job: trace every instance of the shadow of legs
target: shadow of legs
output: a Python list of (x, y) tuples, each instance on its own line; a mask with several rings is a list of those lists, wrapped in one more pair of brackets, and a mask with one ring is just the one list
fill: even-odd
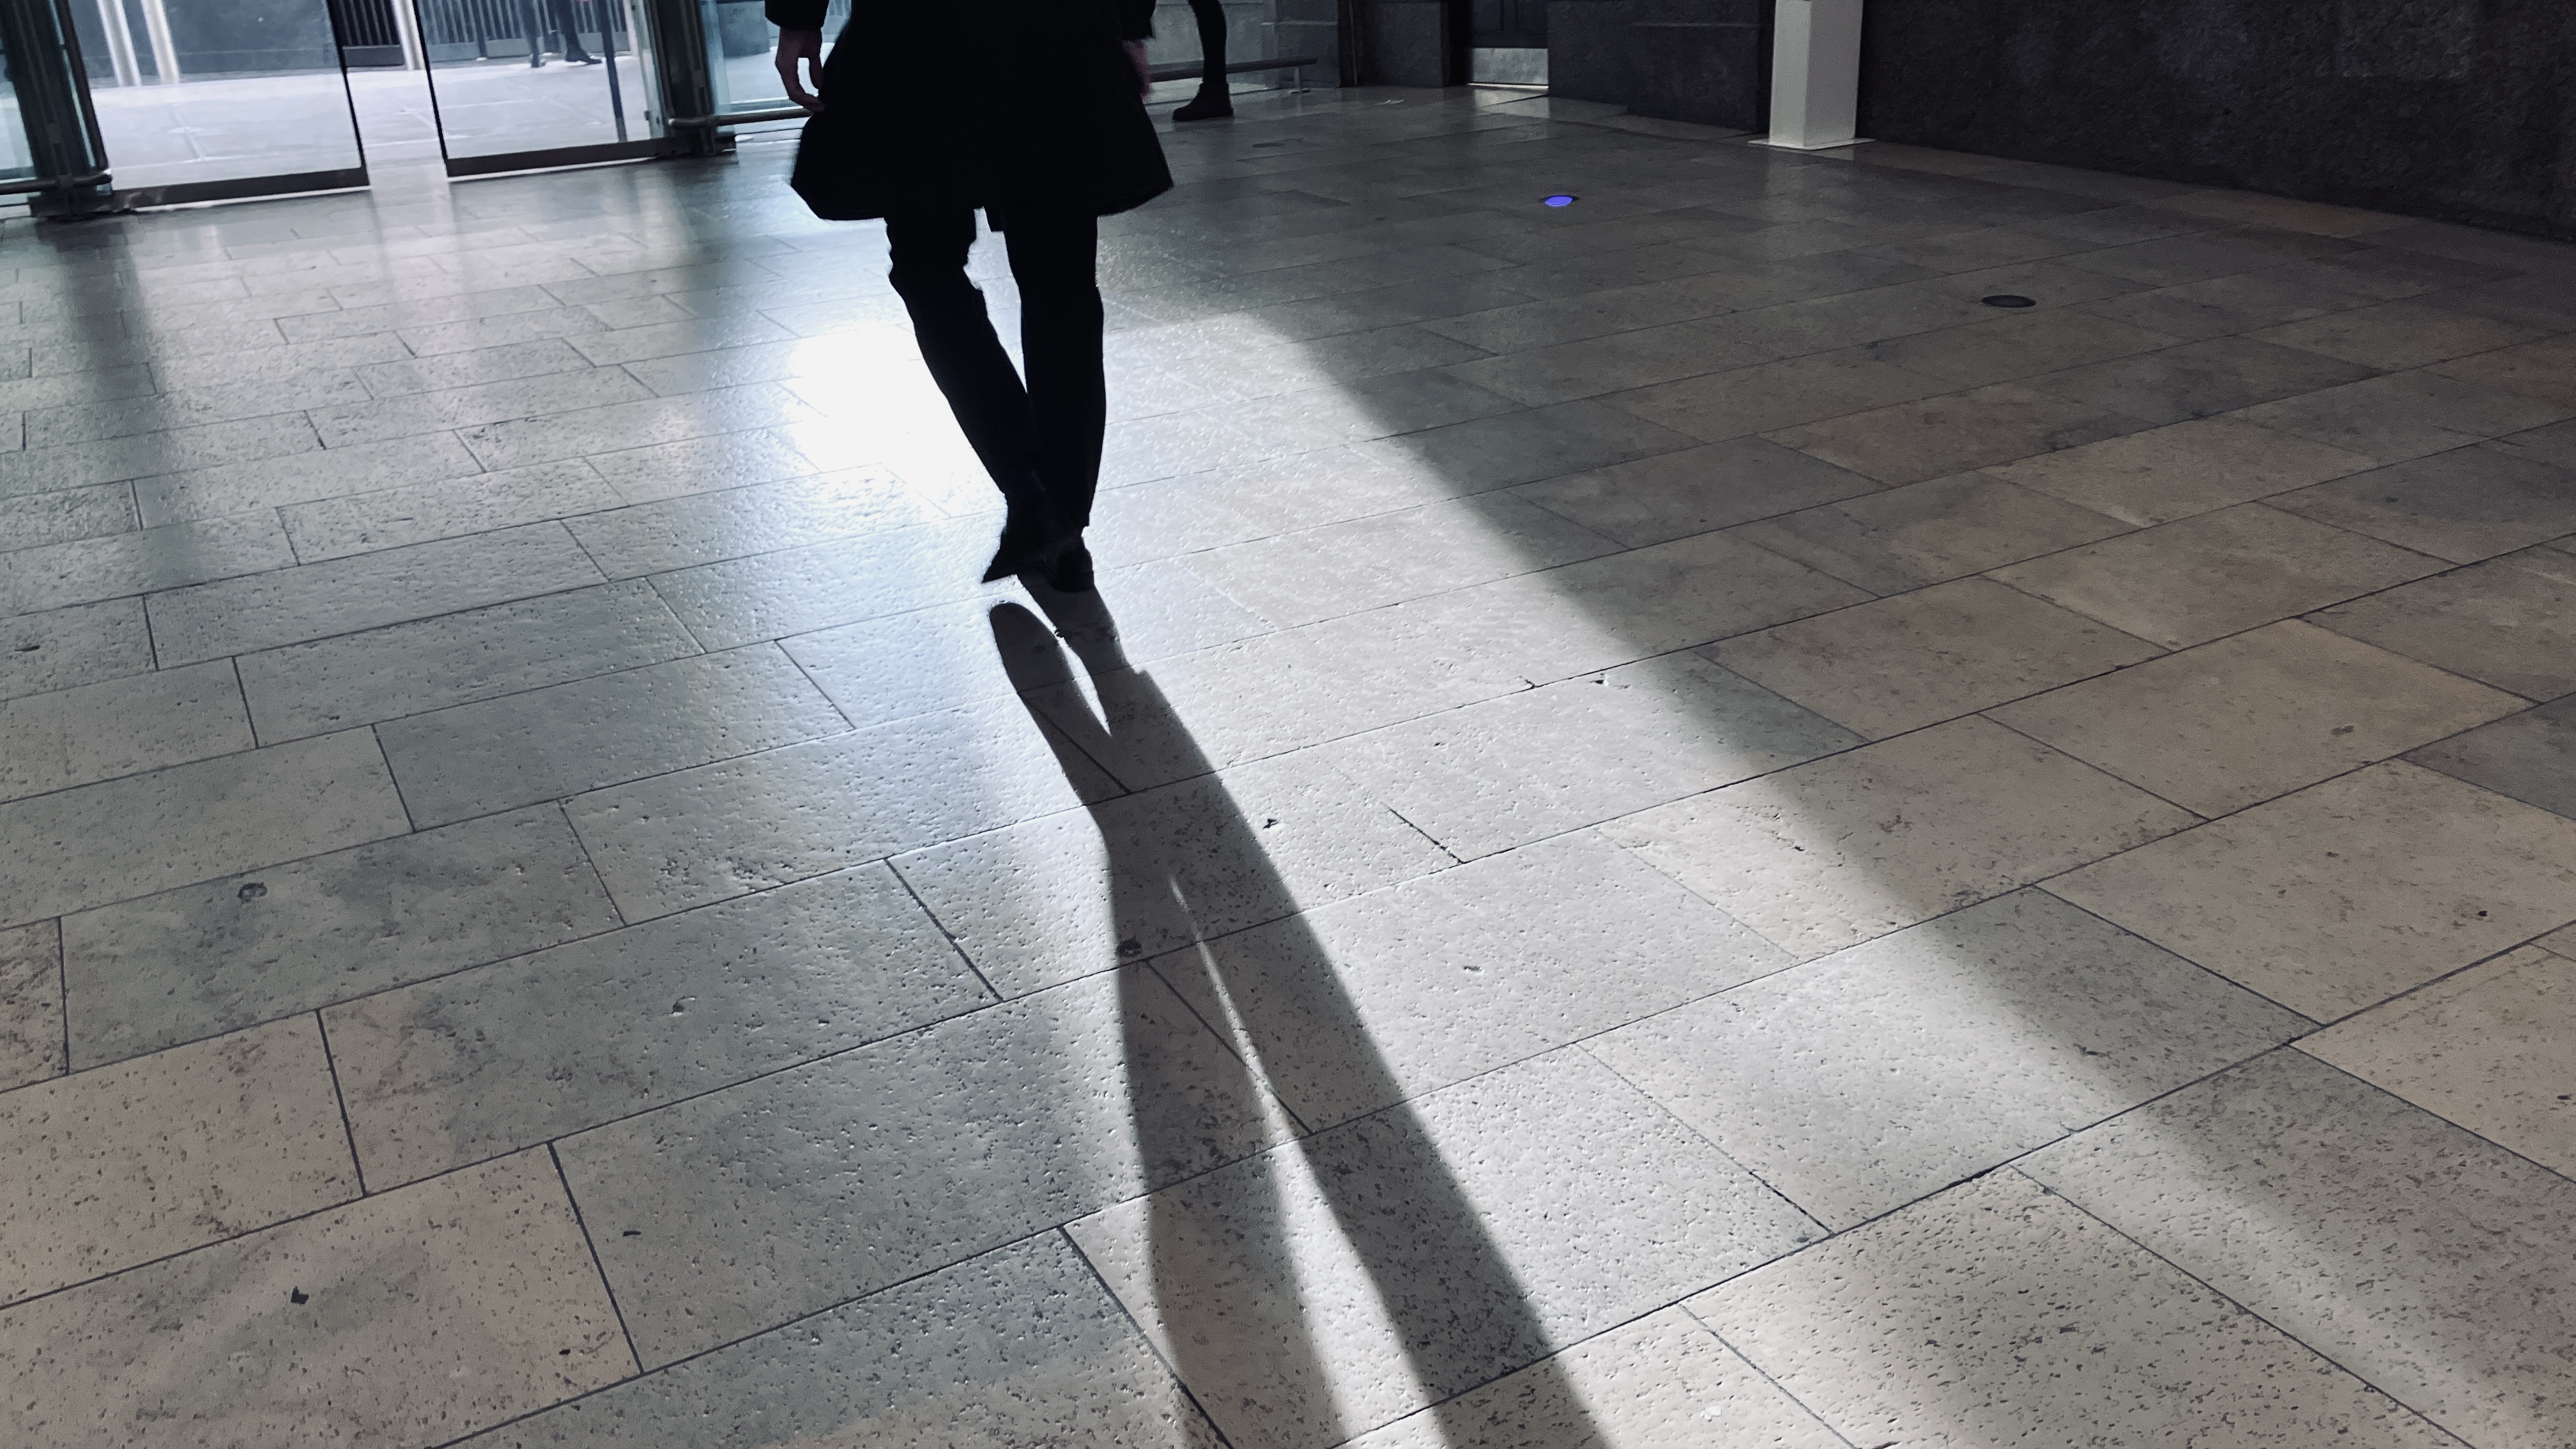
[[(1270, 958), (1304, 965), (1257, 983), (1229, 980), (1225, 952), (1175, 951), (1152, 965), (1185, 1000), (1262, 1001), (1298, 1026), (1302, 1051), (1329, 1054), (1326, 1070), (1370, 1100), (1396, 1104), (1283, 1149), (1164, 1191), (1146, 1209), (1155, 1297), (1181, 1378), (1237, 1442), (1329, 1443), (1372, 1425), (1339, 1425), (1326, 1365), (1331, 1356), (1298, 1282), (1291, 1230), (1301, 1189), (1316, 1195), (1364, 1271), (1401, 1343), (1407, 1369), (1436, 1402), (1543, 1359), (1550, 1341), (1516, 1274), (1443, 1161), (1302, 915), (1271, 925)], [(1118, 906), (1171, 900), (1196, 919), (1189, 897), (1196, 879), (1251, 883), (1282, 904), (1292, 899), (1248, 822), (1219, 787), (1182, 845), (1141, 832), (1095, 805)], [(1044, 605), (1099, 695), (1100, 717), (1067, 721), (1057, 751), (1110, 760), (1118, 736), (1163, 742), (1171, 772), (1194, 779), (1211, 771), (1151, 678), (1127, 666), (1108, 607), (1095, 596), (1048, 596)], [(1014, 604), (991, 613), (997, 645), (1023, 692), (1059, 682), (1063, 672), (1045, 667), (1047, 625)], [(1572, 1443), (1590, 1442), (1591, 1428), (1552, 1360), (1535, 1373), (1522, 1402), (1549, 1405)], [(1451, 1442), (1471, 1431), (1453, 1402), (1438, 1412)], [(1248, 1055), (1251, 1043), (1221, 1018), (1208, 1026)], [(1139, 1142), (1148, 1162), (1171, 1155), (1161, 1144)], [(1119, 940), (1150, 934), (1121, 917)], [(1257, 1058), (1247, 1055), (1243, 1088), (1253, 1092)], [(1185, 971), (1205, 972), (1203, 984), (1172, 978)], [(1130, 1080), (1131, 1092), (1153, 1092), (1152, 1081)]]

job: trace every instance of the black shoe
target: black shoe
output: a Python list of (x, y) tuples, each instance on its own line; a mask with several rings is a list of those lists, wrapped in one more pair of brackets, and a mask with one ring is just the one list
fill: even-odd
[(1046, 565), (1046, 552), (1054, 533), (1047, 520), (1030, 510), (1014, 505), (1006, 521), (992, 559), (982, 577), (983, 582), (993, 582), (1016, 576), (1042, 573)]
[(542, 68), (545, 63), (542, 54), (532, 52), (529, 61), (530, 68)]
[(566, 63), (586, 66), (602, 64), (601, 58), (586, 55), (565, 56)]
[(1194, 100), (1176, 109), (1171, 118), (1177, 123), (1208, 119), (1231, 117), (1234, 113), (1228, 93), (1203, 90)]
[(1074, 594), (1089, 593), (1094, 589), (1093, 561), (1078, 534), (1060, 541), (1046, 561), (1043, 575), (1049, 586), (1061, 592)]

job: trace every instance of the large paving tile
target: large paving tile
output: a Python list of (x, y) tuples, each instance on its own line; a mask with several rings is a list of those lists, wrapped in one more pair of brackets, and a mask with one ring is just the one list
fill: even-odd
[(2231, 416), (2391, 463), (2399, 462), (2576, 416), (2576, 398), (2552, 402), (2415, 370), (2364, 380), (2242, 409)]
[(2109, 1442), (2183, 1442), (2223, 1449), (2315, 1442), (2379, 1449), (2449, 1449), (2456, 1441), (2334, 1362), (2013, 1172), (1994, 1174), (1709, 1290), (1684, 1305), (1852, 1444), (1956, 1449), (2062, 1438), (2076, 1426)]
[(1630, 548), (1650, 545), (1873, 492), (1881, 486), (1877, 481), (1763, 439), (1747, 437), (1682, 450), (1515, 488), (1516, 495)]
[(1576, 1445), (1600, 1445), (1604, 1449), (1842, 1449), (1843, 1441), (1684, 1311), (1669, 1307), (1594, 1337), (1537, 1364), (1349, 1441), (1355, 1449), (1568, 1449)]
[(262, 514), (161, 526), (0, 553), (0, 613), (24, 614), (283, 568), (295, 562), (285, 534), (274, 517)]
[[(2442, 362), (2428, 370), (2442, 377), (2519, 396), (2562, 409), (2576, 406), (2576, 384), (2568, 376), (2576, 367), (2576, 344), (2565, 335)], [(2541, 325), (2557, 330), (2557, 318)]]
[(2254, 340), (2282, 345), (2383, 370), (2413, 368), (2528, 341), (2539, 335), (2539, 329), (2408, 300), (2398, 300), (2271, 328), (2252, 334)]
[(2535, 947), (2524, 947), (2357, 1015), (2299, 1043), (2301, 1050), (2568, 1177), (2576, 1172), (2576, 1015), (2576, 960)]
[(2533, 459), (2494, 445), (2476, 445), (2401, 463), (2295, 491), (2270, 500), (2274, 507), (2456, 563), (2472, 563), (2576, 532), (2576, 471)]
[(1606, 827), (1606, 832), (1735, 917), (1802, 958), (1822, 955), (2136, 846), (2192, 824), (2190, 814), (1988, 721), (1972, 716), (1641, 813)]
[(2424, 577), (2441, 569), (2440, 561), (2255, 503), (2210, 512), (1993, 571), (1994, 578), (2169, 648), (2183, 648)]
[(833, 1444), (1049, 1445), (1073, 1449), (1214, 1449), (1222, 1443), (1120, 1306), (1061, 1235), (1049, 1234), (1001, 1248), (861, 1300), (465, 1441), (458, 1449), (571, 1449), (632, 1443), (639, 1432), (675, 1449), (736, 1449)]
[(164, 665), (250, 652), (574, 588), (600, 581), (601, 575), (559, 523), (547, 522), (158, 593), (148, 601), (157, 655)]
[(314, 563), (418, 543), (592, 513), (622, 504), (621, 495), (583, 460), (572, 460), (486, 474), (476, 474), (285, 506), (279, 510), (300, 562)]
[(1991, 468), (1988, 474), (2138, 526), (2154, 525), (2273, 495), (2372, 468), (2372, 458), (2225, 418), (2210, 418), (2175, 424)]
[(2576, 919), (2576, 822), (2410, 765), (2392, 762), (2340, 777), (2051, 881), (2047, 889), (2321, 1022), (2335, 1020)]
[(2520, 710), (2522, 700), (2300, 621), (2287, 620), (1992, 710), (1990, 717), (2205, 816), (2221, 815)]
[(1838, 418), (1765, 433), (1766, 438), (1891, 485), (1914, 483), (2094, 442), (2144, 429), (2152, 423), (2120, 413), (2051, 397), (2014, 384), (2000, 383), (1968, 391), (1906, 402)]
[(0, 1092), (68, 1071), (64, 1032), (58, 924), (50, 920), (0, 931)]
[(697, 638), (711, 648), (727, 648), (997, 593), (1011, 585), (984, 585), (978, 581), (993, 551), (999, 520), (967, 520), (863, 535), (849, 539), (727, 560), (656, 575), (650, 583)]
[(404, 833), (411, 829), (374, 739), (363, 730), (185, 764), (0, 805), (0, 836), (14, 848), (0, 859), (0, 921), (23, 922), (140, 896), (256, 863), (290, 860)]
[[(1269, 632), (1268, 626), (1177, 560), (1101, 572), (1092, 599), (1050, 594), (1050, 629), (997, 628), (995, 605), (977, 600), (882, 617), (782, 639), (781, 646), (854, 725), (867, 726), (1011, 694), (1017, 689), (1015, 666), (1054, 683), (1071, 678), (1058, 637), (1112, 640), (1128, 659), (1139, 663), (1215, 647)], [(1025, 620), (1027, 612), (1015, 605), (1008, 612)]]
[(238, 682), (229, 664), (217, 661), (0, 702), (0, 736), (9, 746), (0, 760), (0, 800), (23, 797), (252, 748), (253, 741)]
[(0, 1094), (0, 1201), (12, 1230), (0, 1253), (0, 1303), (11, 1303), (251, 1231), (354, 1198), (360, 1192), (322, 1038), (312, 1021), (295, 1020)]
[(847, 731), (848, 723), (795, 664), (772, 644), (690, 657), (409, 717), (380, 726), (377, 733), (416, 826), (425, 827)]
[(1118, 784), (1025, 711), (968, 706), (592, 791), (569, 802), (569, 816), (621, 912), (631, 921), (657, 916), (1080, 806), (1123, 793)]
[(264, 739), (276, 741), (395, 718), (698, 654), (701, 647), (650, 587), (642, 581), (624, 581), (254, 653), (236, 660), (254, 721)]
[(1401, 1112), (1382, 1113), (1100, 1213), (1071, 1227), (1072, 1236), (1236, 1446), (1329, 1445), (1536, 1362), (1515, 1387), (1542, 1405), (1571, 1394), (1551, 1350), (1641, 1315), (1707, 1283), (1788, 1251), (1820, 1234), (1802, 1215), (1589, 1058), (1565, 1051), (1451, 1088)]
[(131, 488), (120, 484), (100, 484), (0, 499), (0, 548), (17, 549), (118, 533), (138, 526)]
[(1439, 846), (1353, 784), (1319, 753), (1307, 751), (972, 835), (895, 858), (896, 868), (978, 969), (1004, 995), (1014, 997), (1445, 868), (1455, 863)]
[(885, 866), (874, 866), (732, 901), (345, 1003), (322, 1013), (358, 1159), (374, 1191), (589, 1128), (952, 1016), (993, 999), (937, 926)]
[(940, 1268), (1257, 1151), (1272, 1137), (1262, 1096), (1232, 1055), (1152, 974), (1133, 968), (1038, 994), (579, 1135), (557, 1149), (643, 1362), (656, 1367)]
[(1506, 355), (1453, 365), (1445, 372), (1525, 405), (1541, 406), (1762, 363), (1782, 354), (1765, 346), (1736, 339), (1689, 321), (1510, 352)]
[(2177, 423), (2366, 379), (2375, 369), (2253, 339), (2226, 337), (2073, 367), (2023, 379), (2035, 391), (2154, 423)]
[(132, 485), (143, 524), (150, 526), (252, 512), (352, 494), (452, 479), (482, 472), (481, 466), (452, 433), (438, 432), (284, 457), (188, 468), (138, 480)]
[(1948, 386), (1935, 378), (1870, 358), (1860, 348), (1743, 368), (1612, 395), (1603, 401), (1655, 424), (1699, 440), (1714, 442), (1811, 423), (1934, 395)]
[(619, 920), (560, 811), (549, 805), (239, 874), (71, 915), (64, 926), (70, 1052), (79, 1068), (112, 1061), (614, 929)]
[(724, 434), (657, 444), (621, 446), (589, 455), (587, 460), (631, 504), (808, 475), (821, 471), (816, 462), (799, 452), (789, 438), (770, 431)]
[(1403, 459), (1445, 481), (1447, 494), (1465, 495), (1598, 468), (1692, 446), (1696, 438), (1602, 402), (1584, 400), (1459, 423), (1386, 439), (1371, 446), (1383, 455)]
[(2406, 757), (2409, 761), (2530, 804), (2576, 819), (2576, 701), (2564, 700), (2507, 717), (2412, 751)]
[(1589, 1042), (1586, 1048), (1808, 1212), (1838, 1230), (1878, 1216), (2305, 1032), (2310, 1023), (2045, 893), (2025, 889), (1635, 1023)]
[(73, 607), (37, 614), (0, 618), (0, 698), (11, 698), (143, 673), (154, 668), (151, 639), (141, 599), (123, 599)]
[(1884, 738), (2155, 657), (2156, 646), (1983, 578), (1966, 578), (1732, 639), (1711, 647), (1711, 653), (1728, 667), (1868, 739)]
[(0, 497), (108, 482), (135, 480), (201, 468), (282, 458), (320, 450), (320, 443), (300, 413), (289, 413), (0, 453)]
[(899, 527), (938, 521), (940, 515), (915, 496), (900, 479), (881, 469), (861, 469), (850, 472), (756, 484), (631, 505), (573, 520), (568, 526), (593, 560), (612, 578), (633, 577)]
[(1662, 656), (1447, 711), (1338, 742), (1326, 751), (1342, 771), (1461, 859), (1473, 859), (1798, 763), (1859, 743), (1859, 737), (1699, 656)]
[[(1872, 350), (1877, 358), (1938, 379), (1957, 389), (2018, 380), (2170, 347), (2180, 339), (2110, 319), (2053, 306), (2039, 310), (2001, 315), (1985, 321), (1881, 343)], [(1985, 276), (1971, 279), (1985, 292), (2017, 292), (2038, 276)], [(2058, 297), (2039, 299), (2053, 302), (2083, 299)], [(2129, 412), (2113, 404), (2112, 411)]]
[(636, 1365), (553, 1166), (537, 1152), (421, 1184), (170, 1259), (0, 1313), (0, 1381), (7, 1389), (0, 1430), (16, 1442), (79, 1449), (247, 1449), (313, 1440), (425, 1449), (633, 1375)]
[(2576, 558), (2552, 548), (2521, 551), (2319, 612), (2314, 623), (2535, 700), (2549, 700), (2576, 691)]
[(1618, 545), (1583, 527), (1505, 491), (1375, 515), (1192, 554), (1186, 564), (1220, 590), (1277, 627), (1292, 627), (1418, 597), (1614, 553)]
[[(1312, 1128), (1342, 1122), (1781, 968), (1789, 957), (1590, 831), (1517, 850), (1281, 920), (1160, 959), (1156, 968), (1208, 1021), (1230, 1020), (1240, 1048), (1297, 1118)], [(1584, 909), (1582, 902), (1621, 901), (1615, 927)]]
[(1735, 535), (1881, 595), (1894, 594), (2127, 532), (2121, 521), (1974, 471), (1884, 491), (1741, 526)]
[(2562, 1352), (2576, 1326), (2576, 1276), (2562, 1247), (2576, 1224), (2576, 1184), (2299, 1053), (2284, 1050), (2044, 1150), (2025, 1169), (2053, 1191), (2473, 1445), (2536, 1449), (2564, 1441), (2576, 1422)]

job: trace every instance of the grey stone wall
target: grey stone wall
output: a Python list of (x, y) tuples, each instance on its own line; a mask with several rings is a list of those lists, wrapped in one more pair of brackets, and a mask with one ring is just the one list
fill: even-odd
[(1551, 91), (1574, 98), (1617, 102), (1642, 115), (1753, 130), (1766, 126), (1772, 0), (1552, 0), (1549, 11)]
[(1868, 0), (1860, 132), (1875, 138), (2126, 172), (2556, 235), (2576, 236), (2576, 0), (2089, 0), (2082, 4), (2034, 4), (2027, 0)]

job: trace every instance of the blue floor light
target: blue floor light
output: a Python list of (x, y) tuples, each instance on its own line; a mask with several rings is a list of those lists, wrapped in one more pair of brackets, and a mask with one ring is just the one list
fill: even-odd
[(1574, 196), (1569, 194), (1555, 194), (1543, 198), (1544, 205), (1553, 208), (1560, 208), (1571, 205), (1578, 199)]

